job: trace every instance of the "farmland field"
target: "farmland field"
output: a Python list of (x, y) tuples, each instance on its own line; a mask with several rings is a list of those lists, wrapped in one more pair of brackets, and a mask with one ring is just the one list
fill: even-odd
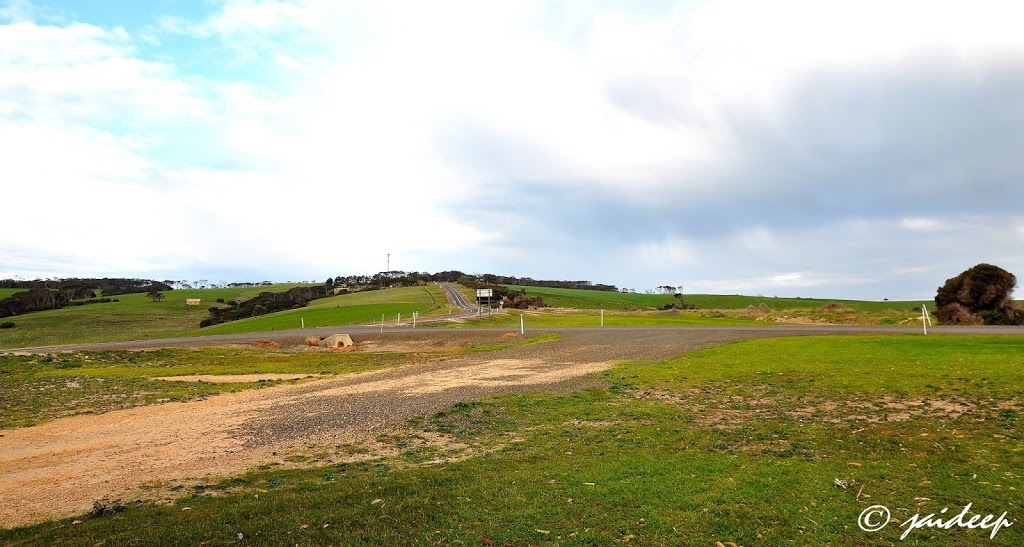
[[(865, 311), (906, 310), (911, 309), (919, 310), (923, 304), (934, 308), (934, 301), (862, 301), (797, 298), (782, 298), (761, 296), (686, 294), (683, 301), (704, 310), (731, 310), (763, 305), (777, 310), (817, 308), (831, 304), (836, 304), (856, 310)], [(525, 289), (529, 295), (541, 295), (546, 304), (553, 307), (596, 310), (601, 309), (611, 310), (656, 309), (665, 305), (679, 302), (674, 296), (666, 294), (640, 294), (586, 290), (533, 287), (508, 286), (513, 289)]]
[[(422, 287), (409, 287), (354, 293), (312, 301), (307, 307), (244, 319), (200, 329), (198, 324), (208, 316), (208, 307), (227, 305), (216, 301), (245, 300), (265, 291), (283, 291), (296, 285), (233, 289), (168, 290), (163, 301), (154, 302), (142, 294), (116, 295), (117, 302), (94, 304), (26, 314), (8, 319), (16, 323), (16, 328), (0, 329), (0, 348), (31, 347), (93, 342), (152, 339), (187, 335), (194, 336), (279, 330), (360, 324), (379, 324), (382, 313), (389, 324), (396, 322), (400, 313), (406, 323), (416, 311), (423, 318), (442, 318), (450, 312), (443, 292), (437, 284)], [(697, 304), (700, 309), (694, 312), (659, 312), (656, 308), (676, 301), (672, 296), (527, 287), (528, 294), (540, 294), (556, 310), (545, 309), (533, 314), (527, 312), (534, 327), (593, 326), (600, 324), (599, 310), (605, 309), (607, 326), (681, 326), (704, 325), (732, 326), (798, 319), (822, 323), (910, 324), (921, 302), (872, 302), (801, 299), (779, 299), (747, 296), (697, 295), (687, 296), (685, 301)], [(514, 328), (518, 321), (518, 313), (509, 311), (505, 316), (470, 321), (463, 325)], [(186, 298), (202, 298), (202, 305), (186, 309), (184, 304)], [(473, 301), (473, 291), (460, 287), (469, 300)]]
[(409, 287), (370, 291), (336, 296), (312, 301), (307, 307), (203, 328), (197, 334), (220, 334), (295, 329), (304, 323), (306, 327), (317, 327), (341, 325), (380, 323), (382, 314), (386, 321), (395, 322), (401, 313), (405, 321), (410, 321), (414, 311), (424, 315), (446, 305), (444, 294), (436, 284), (423, 287)]
[(0, 288), (0, 299), (6, 298), (18, 292), (22, 292), (26, 289), (14, 289)]
[[(113, 296), (114, 302), (65, 307), (61, 309), (29, 313), (5, 319), (16, 323), (16, 328), (0, 330), (0, 348), (10, 348), (167, 337), (184, 335), (186, 328), (191, 333), (198, 329), (199, 322), (208, 315), (206, 309), (218, 299), (231, 300), (244, 300), (265, 291), (281, 292), (297, 285), (276, 285), (268, 287), (212, 289), (188, 289), (167, 291), (162, 301), (154, 302), (144, 294), (130, 294)], [(200, 298), (203, 305), (187, 310), (184, 301), (189, 298)]]
[[(893, 544), (907, 531), (907, 542), (936, 545), (989, 544), (990, 529), (909, 529), (901, 524), (916, 514), (957, 513), (970, 502), (972, 514), (1006, 514), (1015, 525), (999, 530), (993, 544), (1014, 545), (1024, 543), (1024, 497), (1022, 427), (1024, 391), (1018, 380), (1024, 349), (1018, 336), (808, 336), (741, 341), (706, 347), (732, 336), (721, 330), (699, 335), (639, 329), (611, 344), (600, 331), (577, 331), (523, 345), (492, 346), (489, 351), (453, 356), (435, 365), (405, 365), (388, 371), (395, 380), (418, 370), (401, 389), (368, 396), (384, 406), (434, 398), (443, 408), (410, 413), (389, 428), (363, 434), (373, 442), (345, 445), (348, 457), (333, 456), (314, 442), (296, 452), (281, 452), (248, 471), (181, 488), (173, 504), (105, 500), (93, 514), (0, 532), (0, 542), (87, 545), (103, 542), (166, 545), (252, 541), (268, 544), (697, 544)], [(616, 360), (586, 379), (523, 391), (508, 387), (482, 399), (454, 386), (463, 373), (488, 362), (523, 372), (542, 363), (585, 364), (602, 357)], [(258, 390), (269, 397), (279, 389), (293, 397), (323, 385), (309, 404), (353, 398), (352, 388), (334, 395), (329, 380)], [(858, 516), (872, 505), (886, 505), (896, 522), (874, 534), (859, 529)], [(329, 406), (295, 407), (306, 427), (333, 423)], [(431, 330), (405, 336), (403, 344), (420, 337), (497, 336), (493, 334)], [(735, 334), (744, 337), (778, 336), (768, 328)], [(286, 353), (261, 371), (288, 368)], [(442, 391), (420, 391), (429, 384)]]

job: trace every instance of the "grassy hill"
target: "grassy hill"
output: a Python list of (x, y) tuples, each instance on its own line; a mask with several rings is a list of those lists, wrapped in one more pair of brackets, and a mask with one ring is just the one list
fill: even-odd
[[(699, 310), (733, 310), (762, 305), (778, 310), (818, 308), (831, 304), (836, 304), (859, 311), (878, 312), (889, 310), (908, 310), (912, 308), (919, 309), (922, 304), (934, 308), (934, 301), (893, 301), (887, 302), (798, 298), (782, 298), (758, 296), (693, 294), (684, 296), (685, 302), (696, 305)], [(671, 295), (659, 294), (631, 294), (615, 292), (537, 287), (523, 287), (509, 286), (515, 289), (525, 289), (529, 294), (542, 296), (546, 304), (554, 307), (587, 310), (651, 310), (679, 301)]]
[(18, 292), (22, 292), (26, 289), (16, 289), (0, 288), (0, 299), (6, 298)]
[[(281, 284), (267, 287), (177, 290), (165, 292), (165, 300), (154, 302), (143, 294), (114, 295), (117, 302), (66, 307), (61, 309), (29, 313), (5, 319), (16, 323), (15, 329), (0, 329), (0, 348), (12, 348), (167, 337), (184, 335), (187, 323), (190, 334), (197, 330), (199, 322), (208, 315), (207, 308), (219, 298), (226, 300), (244, 300), (266, 291), (280, 292), (299, 285)], [(202, 305), (186, 311), (185, 301), (189, 298), (202, 298)]]
[[(399, 313), (407, 322), (415, 310), (423, 317), (446, 315), (448, 307), (443, 291), (436, 285), (370, 291), (315, 300), (306, 307), (199, 329), (199, 323), (208, 316), (208, 307), (219, 305), (216, 300), (245, 300), (265, 291), (284, 291), (299, 284), (281, 284), (268, 287), (166, 291), (164, 301), (153, 302), (143, 294), (118, 295), (117, 302), (68, 307), (61, 309), (27, 314), (7, 319), (16, 323), (15, 329), (0, 329), (0, 348), (10, 348), (170, 337), (189, 335), (220, 334), (295, 329), (304, 323), (307, 328), (379, 323), (382, 313), (388, 323), (396, 321)], [(788, 320), (794, 317), (822, 322), (864, 322), (878, 324), (896, 324), (906, 321), (923, 303), (933, 307), (932, 301), (880, 302), (730, 295), (687, 295), (684, 300), (697, 306), (698, 312), (658, 312), (658, 308), (677, 301), (670, 295), (642, 294), (536, 287), (514, 287), (540, 296), (553, 308), (531, 313), (530, 323), (535, 327), (590, 326), (598, 324), (598, 310), (605, 310), (606, 326), (665, 326), (763, 324), (767, 321)], [(518, 314), (510, 314), (489, 319), (471, 321), (468, 325), (518, 327)], [(186, 309), (186, 298), (202, 298), (202, 305)], [(0, 297), (15, 293), (17, 289), (0, 289)], [(471, 302), (475, 291), (462, 288)], [(708, 310), (725, 310), (724, 315)], [(746, 312), (752, 305), (757, 313)]]
[(602, 323), (600, 310), (604, 310), (604, 326), (731, 326), (782, 323), (809, 323), (899, 325), (913, 324), (923, 304), (934, 310), (933, 301), (895, 301), (885, 302), (731, 295), (709, 295), (697, 294), (685, 296), (685, 302), (697, 306), (696, 310), (660, 310), (665, 306), (679, 302), (672, 295), (656, 294), (633, 294), (587, 290), (509, 286), (514, 289), (523, 289), (530, 295), (540, 295), (549, 307), (530, 311), (510, 310), (465, 322), (462, 326), (518, 328), (520, 313), (524, 313), (527, 328), (597, 326)]
[(331, 297), (313, 301), (307, 307), (203, 328), (197, 334), (219, 334), (294, 329), (299, 328), (304, 323), (307, 328), (341, 325), (379, 323), (383, 314), (387, 322), (394, 322), (400, 313), (404, 322), (411, 320), (413, 311), (420, 312), (422, 316), (440, 306), (447, 306), (443, 292), (436, 284), (423, 287), (406, 287), (356, 293)]

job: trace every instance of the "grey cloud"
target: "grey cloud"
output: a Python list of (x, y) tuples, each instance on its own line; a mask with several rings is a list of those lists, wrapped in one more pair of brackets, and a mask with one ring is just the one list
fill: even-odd
[[(746, 112), (729, 112), (724, 116), (736, 139), (733, 152), (740, 162), (718, 172), (665, 172), (659, 190), (618, 188), (578, 178), (532, 144), (474, 128), (460, 136), (470, 147), (451, 139), (449, 152), (497, 182), (487, 188), (481, 201), (453, 204), (453, 214), (492, 233), (503, 234), (499, 243), (510, 250), (527, 246), (548, 250), (565, 262), (593, 263), (605, 260), (592, 254), (680, 237), (694, 243), (713, 265), (694, 266), (695, 272), (710, 278), (734, 278), (729, 269), (736, 266), (754, 277), (811, 267), (827, 278), (831, 272), (844, 272), (837, 279), (861, 278), (862, 290), (884, 294), (886, 288), (927, 296), (935, 284), (979, 260), (1014, 260), (1005, 251), (1021, 238), (1014, 233), (1024, 206), (1024, 61), (1008, 60), (969, 69), (935, 59), (887, 71), (814, 73), (797, 86), (781, 110), (769, 118)], [(615, 104), (644, 119), (663, 117), (675, 123), (698, 123), (669, 100), (657, 99), (662, 90), (628, 89), (619, 81), (611, 91), (621, 99)], [(928, 233), (900, 230), (900, 218), (973, 219), (968, 230)], [(766, 229), (783, 248), (778, 256), (758, 255), (735, 244), (738, 233)], [(939, 281), (893, 273), (920, 266)], [(862, 221), (878, 225), (860, 230), (845, 226)], [(573, 242), (561, 256), (555, 250)], [(695, 191), (710, 186), (714, 192)]]
[[(1016, 212), (1024, 195), (1024, 112), (1024, 63), (1005, 63), (980, 74), (967, 74), (936, 63), (887, 73), (819, 74), (805, 81), (773, 120), (735, 113), (730, 118), (741, 163), (728, 173), (670, 173), (655, 200), (635, 200), (637, 190), (612, 190), (580, 180), (567, 183), (551, 159), (528, 144), (475, 130), (462, 138), (477, 144), (459, 149), (476, 168), (489, 168), (492, 178), (507, 170), (512, 176), (488, 188), (489, 198), (476, 212), (520, 218), (530, 224), (603, 238), (631, 238), (646, 234), (711, 236), (760, 225), (799, 230), (845, 218), (897, 218), (905, 216)], [(692, 191), (695, 176), (701, 184), (720, 188), (712, 194)], [(661, 110), (669, 108), (652, 102), (645, 107)], [(540, 175), (551, 172), (551, 183)], [(650, 118), (651, 109), (638, 114)]]

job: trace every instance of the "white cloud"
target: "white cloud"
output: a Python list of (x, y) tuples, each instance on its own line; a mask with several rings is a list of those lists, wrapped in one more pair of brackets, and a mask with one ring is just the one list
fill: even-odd
[[(0, 14), (18, 22), (0, 27), (0, 142), (13, 156), (4, 177), (18, 182), (17, 199), (47, 193), (53, 214), (34, 233), (0, 238), (0, 263), (37, 254), (56, 265), (143, 270), (231, 267), (306, 277), (305, 272), (376, 271), (383, 253), (443, 257), (447, 260), (515, 266), (525, 275), (587, 276), (634, 286), (703, 278), (707, 286), (760, 289), (872, 285), (882, 275), (963, 244), (962, 260), (993, 249), (1014, 230), (996, 230), (1006, 213), (977, 207), (975, 220), (943, 209), (898, 210), (900, 192), (914, 194), (938, 178), (954, 189), (988, 157), (921, 170), (881, 156), (899, 136), (862, 120), (875, 103), (830, 102), (829, 90), (809, 94), (803, 86), (823, 75), (857, 75), (869, 95), (878, 74), (887, 82), (920, 65), (939, 66), (945, 78), (987, 89), (990, 64), (1021, 57), (1024, 37), (1016, 28), (1022, 9), (1016, 2), (841, 2), (729, 0), (631, 9), (586, 4), (445, 2), (317, 2), (310, 0), (225, 0), (204, 20), (160, 16), (138, 34), (82, 23), (53, 26), (32, 23), (30, 9)], [(830, 180), (829, 152), (842, 147), (862, 149), (878, 165), (863, 170), (887, 184), (885, 197), (857, 195), (861, 180)], [(203, 63), (177, 57), (170, 36), (201, 45)], [(352, 241), (343, 257), (319, 252), (325, 237)], [(23, 210), (3, 220), (3, 228), (36, 222), (38, 216)], [(481, 196), (497, 196), (484, 213), (474, 214), (472, 203)], [(98, 202), (119, 215), (90, 215), (83, 205)], [(791, 117), (809, 101), (820, 110), (799, 111), (814, 123)], [(887, 119), (884, 87), (875, 117)], [(861, 176), (858, 155), (844, 168)], [(630, 220), (651, 220), (643, 227), (615, 226)], [(531, 199), (565, 200), (540, 208)], [(533, 196), (517, 196), (520, 187), (532, 188)], [(671, 214), (674, 200), (686, 213)], [(951, 265), (932, 261), (933, 272)]]
[(901, 220), (901, 226), (909, 230), (935, 230), (943, 227), (942, 223), (935, 219), (925, 218), (905, 218)]

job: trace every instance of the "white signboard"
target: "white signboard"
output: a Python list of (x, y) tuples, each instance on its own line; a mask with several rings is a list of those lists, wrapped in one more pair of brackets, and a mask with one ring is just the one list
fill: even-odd
[(493, 298), (493, 289), (478, 289), (476, 294), (477, 298)]

